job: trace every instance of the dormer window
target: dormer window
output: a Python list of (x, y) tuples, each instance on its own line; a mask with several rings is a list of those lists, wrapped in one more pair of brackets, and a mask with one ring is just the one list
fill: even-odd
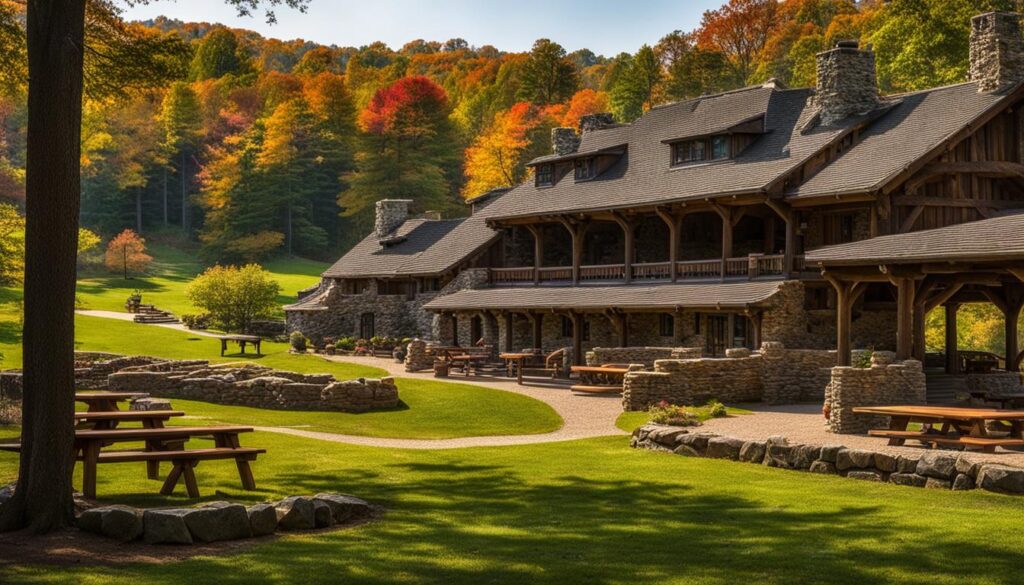
[(593, 158), (582, 158), (575, 160), (574, 167), (575, 171), (574, 176), (577, 181), (592, 179), (594, 176), (595, 167)]
[(672, 145), (672, 165), (678, 165), (698, 162), (724, 160), (731, 157), (729, 135), (719, 135), (711, 137), (677, 142)]
[(537, 186), (551, 186), (554, 182), (554, 164), (543, 164), (536, 167), (535, 174)]

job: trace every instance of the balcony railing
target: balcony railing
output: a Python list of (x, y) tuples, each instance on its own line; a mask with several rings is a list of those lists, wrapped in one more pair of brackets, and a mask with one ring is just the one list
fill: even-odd
[[(676, 263), (676, 281), (751, 278), (782, 276), (785, 272), (785, 257), (781, 255), (751, 255), (746, 257), (729, 258), (724, 260), (724, 274), (722, 259), (680, 261)], [(498, 285), (520, 284), (538, 282), (542, 283), (571, 282), (573, 270), (570, 266), (535, 268), (530, 267), (490, 268), (491, 282)], [(625, 280), (625, 264), (620, 264), (580, 266), (579, 271), (579, 282), (612, 282)], [(631, 268), (631, 276), (633, 281), (667, 281), (671, 279), (671, 262), (633, 264)], [(802, 256), (795, 256), (794, 261), (794, 272), (800, 272), (804, 264)]]

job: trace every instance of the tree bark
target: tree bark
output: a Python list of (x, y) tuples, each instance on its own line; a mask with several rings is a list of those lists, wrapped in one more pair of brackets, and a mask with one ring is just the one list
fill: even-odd
[(73, 522), (72, 465), (74, 394), (74, 306), (78, 220), (80, 201), (80, 153), (85, 0), (29, 0), (27, 10), (29, 77), (26, 179), (26, 251), (24, 295), (23, 367), (24, 377), (22, 444), (18, 482), (13, 499), (1, 510), (0, 530), (26, 528), (34, 532), (47, 532)]
[(180, 179), (181, 181), (181, 226), (187, 237), (189, 229), (187, 218), (188, 205), (187, 204), (187, 186), (188, 182), (187, 173), (187, 161), (184, 149), (181, 153)]

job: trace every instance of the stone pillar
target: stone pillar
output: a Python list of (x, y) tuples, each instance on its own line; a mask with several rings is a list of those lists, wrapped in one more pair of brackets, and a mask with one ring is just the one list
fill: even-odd
[(578, 150), (580, 143), (580, 137), (574, 128), (556, 127), (551, 130), (551, 142), (553, 154), (560, 156), (571, 154)]
[(407, 220), (409, 205), (414, 201), (406, 199), (385, 199), (375, 203), (375, 218), (374, 233), (378, 239), (383, 239), (387, 237)]
[(1024, 78), (1024, 37), (1022, 37), (1019, 14), (1007, 12), (992, 12), (975, 16), (972, 20), (972, 27), (970, 41), (970, 79), (978, 84), (979, 91), (990, 92), (1006, 90)]
[(876, 73), (874, 52), (867, 50), (860, 50), (857, 41), (840, 41), (835, 48), (817, 55), (817, 88), (816, 99), (820, 109), (821, 125), (830, 126), (852, 115), (868, 112), (876, 108), (879, 102), (879, 94)]

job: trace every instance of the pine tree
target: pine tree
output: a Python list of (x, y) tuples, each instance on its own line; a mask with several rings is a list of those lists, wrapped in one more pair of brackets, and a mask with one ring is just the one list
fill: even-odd
[(522, 84), (519, 94), (521, 100), (543, 105), (558, 103), (567, 100), (577, 91), (579, 84), (579, 75), (575, 66), (562, 46), (547, 39), (539, 39), (534, 44), (522, 72)]

